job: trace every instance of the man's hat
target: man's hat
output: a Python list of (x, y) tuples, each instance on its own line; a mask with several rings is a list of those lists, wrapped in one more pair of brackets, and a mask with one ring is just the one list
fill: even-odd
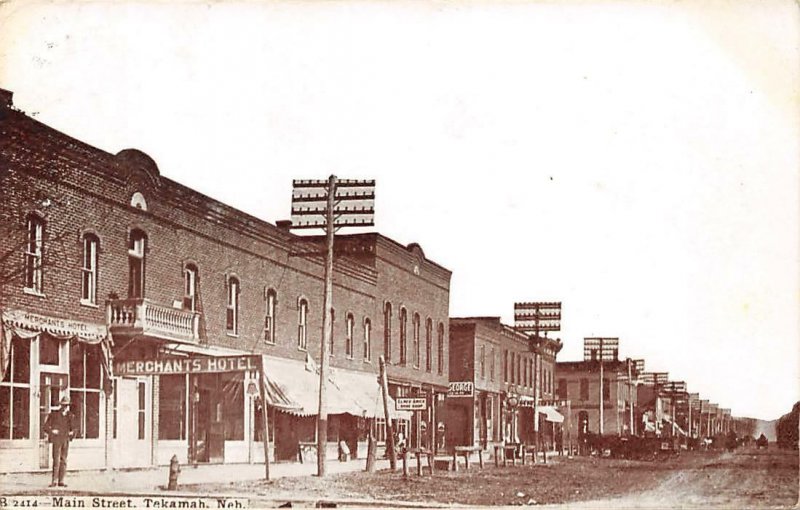
[(70, 399), (68, 395), (66, 395), (61, 398), (60, 403), (62, 405), (69, 405), (70, 403)]

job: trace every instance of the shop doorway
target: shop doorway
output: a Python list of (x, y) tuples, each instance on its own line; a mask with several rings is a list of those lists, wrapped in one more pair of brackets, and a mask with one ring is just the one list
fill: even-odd
[(195, 390), (195, 435), (194, 462), (201, 463), (222, 463), (224, 459), (225, 431), (225, 424), (223, 420), (223, 403), (221, 399), (219, 384), (219, 374), (205, 374), (197, 377), (197, 386)]
[(110, 462), (116, 467), (142, 467), (152, 465), (152, 379), (148, 377), (116, 378), (114, 383), (112, 435), (113, 439), (113, 457)]
[(67, 374), (51, 373), (42, 372), (40, 376), (39, 411), (39, 468), (50, 468), (51, 457), (50, 450), (50, 445), (44, 430), (46, 420), (50, 412), (60, 408), (60, 398), (67, 395)]

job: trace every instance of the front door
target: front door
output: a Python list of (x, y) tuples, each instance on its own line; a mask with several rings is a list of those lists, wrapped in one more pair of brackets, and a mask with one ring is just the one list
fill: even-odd
[(113, 457), (110, 462), (116, 467), (142, 467), (151, 465), (152, 455), (152, 394), (150, 377), (135, 377), (133, 378), (119, 378), (115, 380), (114, 393), (114, 416), (112, 436), (113, 440)]
[(40, 377), (39, 408), (40, 417), (39, 424), (40, 431), (39, 436), (40, 440), (39, 445), (39, 464), (40, 468), (49, 468), (51, 458), (49, 445), (47, 436), (44, 431), (44, 426), (47, 418), (50, 412), (56, 410), (60, 409), (60, 397), (68, 395), (67, 390), (67, 374), (62, 374), (41, 372)]

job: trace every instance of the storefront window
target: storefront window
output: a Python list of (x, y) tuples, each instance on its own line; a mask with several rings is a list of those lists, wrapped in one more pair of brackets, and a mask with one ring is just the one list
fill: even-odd
[(43, 365), (54, 365), (56, 366), (60, 364), (60, 358), (59, 353), (60, 341), (45, 333), (42, 333), (39, 337), (39, 363)]
[(12, 340), (9, 366), (3, 380), (0, 384), (0, 439), (28, 439), (30, 432), (29, 422), (30, 410), (30, 372), (29, 368), (30, 346), (30, 341), (16, 338)]
[(220, 374), (222, 391), (223, 407), (223, 413), (225, 424), (225, 440), (244, 440), (244, 394), (243, 373), (225, 374)]
[(100, 412), (100, 396), (102, 381), (102, 355), (98, 346), (72, 341), (70, 345), (70, 387), (71, 411), (75, 415), (77, 426), (76, 438), (94, 439), (99, 438)]
[(177, 375), (164, 375), (160, 376), (159, 387), (159, 439), (168, 440), (179, 440), (186, 439), (186, 425), (185, 421), (186, 411), (186, 376), (182, 374)]

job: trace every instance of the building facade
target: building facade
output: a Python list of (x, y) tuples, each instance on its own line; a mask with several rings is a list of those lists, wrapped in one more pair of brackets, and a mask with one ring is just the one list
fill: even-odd
[[(555, 395), (560, 399), (569, 400), (571, 409), (572, 430), (576, 431), (578, 439), (587, 434), (626, 435), (636, 432), (636, 423), (635, 410), (637, 401), (636, 370), (628, 360), (623, 361), (617, 360), (603, 362), (601, 378), (601, 361), (557, 362), (558, 381)], [(601, 400), (602, 402), (602, 428), (601, 424)]]
[[(472, 395), (448, 398), (447, 438), (449, 444), (489, 447), (502, 443), (521, 443), (534, 444), (541, 439), (543, 443), (554, 444), (553, 423), (558, 421), (561, 415), (551, 406), (538, 404), (553, 400), (553, 389), (555, 373), (555, 358), (561, 347), (560, 343), (543, 338), (535, 339), (501, 323), (499, 317), (450, 318), (450, 383), (468, 383), (473, 389)], [(540, 416), (537, 424), (534, 420), (535, 413)]]
[[(182, 463), (263, 462), (261, 415), (266, 409), (272, 460), (296, 460), (316, 439), (317, 390), (322, 322), (324, 259), (312, 248), (319, 239), (296, 236), (286, 229), (247, 215), (162, 176), (153, 159), (133, 148), (112, 155), (63, 134), (14, 109), (9, 91), (0, 93), (0, 298), (2, 317), (0, 364), (0, 464), (7, 472), (46, 469), (50, 460), (42, 420), (68, 394), (80, 427), (70, 455), (70, 468), (133, 467), (166, 464), (174, 454)], [(430, 441), (448, 382), (449, 271), (426, 258), (418, 244), (403, 246), (379, 234), (338, 236), (334, 280), (334, 336), (329, 350), (332, 370), (327, 383), (329, 458), (335, 458), (342, 441), (356, 457), (365, 453), (367, 433), (385, 440), (386, 426), (377, 378), (379, 356), (386, 356), (392, 396), (425, 395), (429, 404), (423, 413), (391, 412), (391, 418), (417, 442)]]

